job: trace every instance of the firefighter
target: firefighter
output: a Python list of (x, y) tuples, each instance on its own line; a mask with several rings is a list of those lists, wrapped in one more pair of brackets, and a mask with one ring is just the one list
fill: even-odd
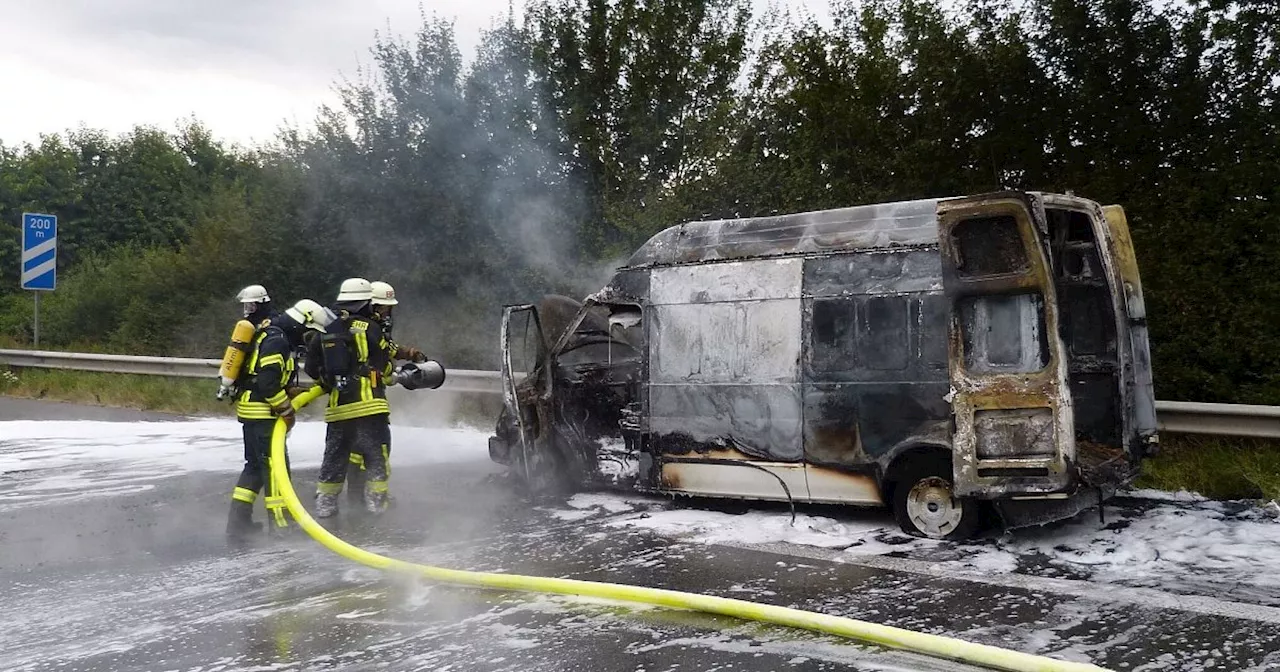
[[(289, 394), (295, 378), (294, 352), (303, 341), (307, 329), (321, 330), (335, 319), (331, 312), (310, 299), (303, 299), (282, 313), (277, 314), (257, 330), (243, 370), (243, 386), (236, 402), (237, 416), (242, 425), (245, 450), (245, 464), (233, 491), (226, 533), (233, 538), (241, 538), (261, 528), (251, 520), (257, 495), (269, 484), (269, 460), (272, 434), (277, 418), (284, 418), (288, 427), (292, 427), (295, 417)], [(276, 499), (275, 488), (271, 487), (271, 495), (266, 502), (270, 513), (276, 516), (278, 524), (283, 524), (283, 502)]]
[(327, 425), (324, 455), (317, 484), (315, 514), (317, 518), (327, 518), (338, 514), (338, 496), (342, 491), (351, 453), (361, 455), (367, 479), (363, 489), (363, 502), (367, 511), (380, 514), (386, 508), (388, 481), (383, 444), (383, 428), (388, 421), (389, 407), (386, 398), (386, 374), (389, 364), (381, 326), (374, 317), (372, 284), (364, 278), (349, 278), (341, 284), (334, 308), (337, 317), (319, 341), (319, 347), (309, 347), (305, 366), (309, 375), (319, 380), (330, 395), (324, 416)]
[(236, 298), (242, 305), (244, 319), (248, 320), (255, 328), (263, 326), (263, 323), (275, 316), (272, 302), (264, 286), (254, 284), (242, 289)]
[(241, 303), (243, 319), (236, 324), (232, 333), (232, 342), (224, 356), (220, 373), (220, 386), (215, 396), (219, 400), (230, 398), (234, 399), (239, 396), (239, 381), (243, 362), (252, 344), (255, 334), (276, 314), (266, 289), (261, 285), (251, 285), (242, 289), (235, 299)]
[[(381, 327), (383, 339), (380, 347), (386, 352), (387, 360), (382, 374), (389, 381), (393, 379), (395, 360), (405, 360), (420, 363), (428, 361), (422, 351), (415, 347), (398, 345), (393, 339), (391, 334), (393, 323), (393, 307), (398, 304), (393, 286), (385, 282), (375, 281), (371, 283), (373, 317)], [(355, 505), (359, 505), (365, 481), (365, 468), (362, 454), (353, 451), (349, 457), (350, 465), (347, 478), (348, 501)], [(388, 478), (390, 474), (389, 453), (391, 440), (388, 414), (382, 428), (381, 448)], [(391, 505), (393, 499), (388, 490), (386, 504)]]

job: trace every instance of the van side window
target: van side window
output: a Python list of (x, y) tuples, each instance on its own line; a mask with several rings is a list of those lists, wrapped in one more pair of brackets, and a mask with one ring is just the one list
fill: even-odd
[(951, 230), (956, 256), (956, 267), (958, 274), (965, 278), (992, 276), (1021, 273), (1028, 269), (1028, 261), (1016, 219), (1008, 215), (964, 219), (956, 223)]
[(908, 300), (902, 296), (868, 297), (862, 305), (858, 345), (861, 361), (865, 368), (879, 370), (901, 370), (906, 368), (910, 343)]
[(842, 349), (847, 346), (853, 321), (853, 303), (846, 299), (837, 299), (833, 300), (814, 300), (812, 312), (813, 345), (825, 349)]
[(911, 298), (898, 296), (872, 296), (814, 300), (812, 307), (811, 361), (817, 371), (896, 371), (908, 368), (911, 345)]
[(964, 365), (970, 371), (976, 373), (1022, 373), (1038, 371), (1048, 364), (1049, 356), (1048, 343), (1045, 333), (1044, 301), (1040, 292), (1031, 293), (975, 296), (965, 297), (959, 304), (963, 333)]

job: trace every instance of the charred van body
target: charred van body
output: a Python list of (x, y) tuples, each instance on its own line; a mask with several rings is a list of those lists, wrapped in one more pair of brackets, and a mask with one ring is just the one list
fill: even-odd
[(1070, 195), (1009, 192), (969, 197), (889, 203), (773, 217), (684, 223), (659, 233), (642, 246), (603, 289), (582, 301), (548, 296), (537, 306), (509, 306), (503, 320), (505, 405), (489, 453), (532, 488), (619, 486), (670, 494), (890, 506), (906, 531), (938, 538), (958, 538), (973, 532), (987, 502), (1012, 526), (1058, 519), (1098, 503), (1135, 478), (1142, 458), (1157, 446), (1153, 388), (1141, 287), (1123, 210)]

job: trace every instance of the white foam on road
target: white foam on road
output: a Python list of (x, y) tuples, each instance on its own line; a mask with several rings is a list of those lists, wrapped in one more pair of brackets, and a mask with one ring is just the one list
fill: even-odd
[[(233, 419), (125, 423), (98, 421), (0, 421), (0, 509), (22, 506), (56, 497), (63, 501), (147, 490), (157, 480), (196, 471), (237, 472), (243, 467), (242, 425)], [(391, 426), (395, 464), (404, 466), (488, 460), (486, 434), (475, 430)], [(287, 444), (292, 467), (318, 467), (323, 455), (325, 422), (300, 420), (290, 433)]]
[[(574, 496), (562, 518), (590, 509), (606, 515), (604, 525), (646, 529), (663, 536), (697, 543), (766, 547), (777, 552), (784, 547), (823, 549), (822, 557), (856, 563), (905, 554), (940, 575), (1004, 576), (1025, 575), (1078, 579), (1088, 583), (1163, 590), (1173, 594), (1200, 595), (1250, 604), (1280, 607), (1280, 524), (1261, 508), (1238, 502), (1216, 502), (1184, 493), (1147, 493), (1155, 496), (1147, 505), (1133, 509), (1112, 508), (1104, 525), (1092, 511), (1060, 524), (1011, 531), (998, 538), (960, 544), (915, 538), (903, 534), (884, 511), (853, 511), (845, 518), (798, 514), (793, 525), (786, 512), (752, 511), (737, 515), (713, 511), (685, 509), (663, 510), (663, 500), (596, 494)], [(645, 511), (634, 515), (615, 515), (625, 511)]]

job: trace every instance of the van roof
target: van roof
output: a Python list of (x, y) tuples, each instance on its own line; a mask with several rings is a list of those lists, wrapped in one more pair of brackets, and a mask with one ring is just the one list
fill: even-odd
[(936, 205), (941, 199), (922, 199), (764, 217), (686, 222), (666, 229), (654, 235), (633, 254), (623, 268), (630, 268), (773, 256), (936, 244), (938, 240)]

